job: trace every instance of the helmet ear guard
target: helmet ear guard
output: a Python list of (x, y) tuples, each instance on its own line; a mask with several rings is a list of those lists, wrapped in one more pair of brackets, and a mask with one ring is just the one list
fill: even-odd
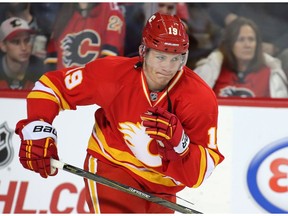
[(141, 67), (142, 67), (144, 61), (144, 57), (146, 53), (146, 49), (145, 45), (141, 44), (138, 49), (139, 55), (139, 60), (134, 66), (135, 69), (137, 69)]
[(144, 45), (142, 43), (139, 47), (139, 61), (142, 62), (144, 61), (144, 58), (148, 52), (150, 48), (148, 48)]
[(145, 45), (141, 44), (139, 47), (139, 55), (141, 60), (143, 60), (144, 57), (146, 53), (146, 49)]
[(182, 60), (178, 71), (182, 70), (182, 68), (186, 65), (188, 58), (189, 52), (187, 49), (186, 53), (183, 53), (182, 55), (183, 59)]

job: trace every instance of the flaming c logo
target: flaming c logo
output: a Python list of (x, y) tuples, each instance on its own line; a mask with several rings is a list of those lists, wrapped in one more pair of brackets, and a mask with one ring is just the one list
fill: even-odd
[(4, 123), (0, 125), (0, 169), (6, 167), (12, 161), (13, 157), (13, 151), (11, 139), (12, 139), (13, 132), (12, 130), (8, 128), (7, 122), (4, 122)]
[(78, 66), (82, 66), (87, 63), (97, 58), (99, 55), (100, 46), (101, 42), (100, 37), (97, 32), (87, 29), (87, 30), (72, 34), (70, 34), (66, 35), (64, 39), (61, 42), (61, 46), (63, 59), (63, 63), (65, 67)]

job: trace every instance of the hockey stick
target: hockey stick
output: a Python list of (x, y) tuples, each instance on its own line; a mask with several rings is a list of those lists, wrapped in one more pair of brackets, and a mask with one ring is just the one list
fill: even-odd
[(139, 190), (134, 188), (108, 179), (93, 173), (86, 171), (82, 169), (62, 162), (51, 158), (51, 166), (80, 176), (97, 182), (104, 185), (130, 194), (160, 205), (164, 206), (168, 208), (176, 211), (182, 213), (186, 213), (190, 214), (193, 213), (198, 214), (202, 214), (202, 212), (197, 211), (181, 205), (169, 201), (150, 194)]

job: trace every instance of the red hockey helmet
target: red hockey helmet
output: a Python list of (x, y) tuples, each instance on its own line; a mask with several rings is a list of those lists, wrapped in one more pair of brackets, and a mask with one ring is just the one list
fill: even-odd
[(175, 15), (171, 15), (161, 14), (157, 12), (149, 18), (143, 30), (142, 38), (142, 42), (145, 47), (154, 49), (165, 52), (182, 54), (187, 52), (189, 45), (189, 40), (186, 31), (185, 27), (179, 17)]

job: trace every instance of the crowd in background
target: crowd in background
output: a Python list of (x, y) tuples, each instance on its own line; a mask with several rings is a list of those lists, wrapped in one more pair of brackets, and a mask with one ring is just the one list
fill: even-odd
[(288, 3), (175, 3), (169, 2), (151, 3), (106, 3), (94, 2), (92, 3), (0, 3), (0, 62), (0, 89), (30, 90), (37, 79), (47, 71), (59, 69), (66, 67), (80, 67), (97, 58), (116, 55), (133, 57), (138, 55), (138, 51), (141, 40), (142, 29), (147, 19), (155, 12), (174, 14), (180, 17), (186, 27), (190, 44), (187, 66), (196, 72), (214, 91), (218, 97), (257, 97), (288, 98), (288, 12)]

